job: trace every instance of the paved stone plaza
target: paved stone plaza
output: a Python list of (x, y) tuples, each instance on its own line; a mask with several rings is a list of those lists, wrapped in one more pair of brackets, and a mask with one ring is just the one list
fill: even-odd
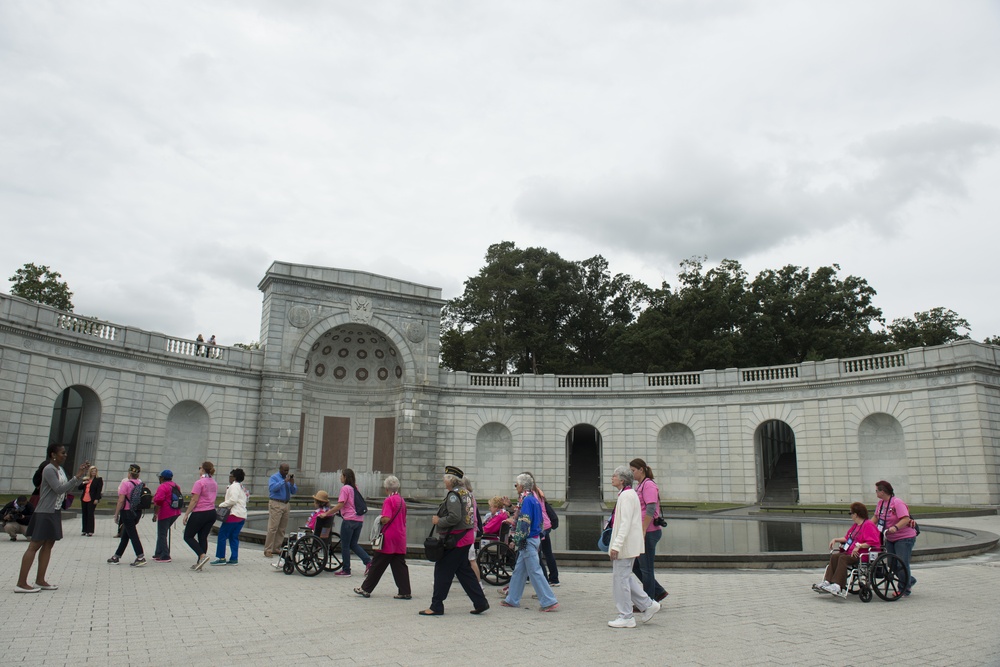
[[(559, 613), (539, 614), (537, 602), (527, 597), (523, 610), (501, 608), (495, 587), (486, 586), (493, 608), (483, 616), (468, 615), (471, 605), (456, 583), (442, 617), (418, 617), (429, 601), (433, 567), (416, 559), (409, 561), (415, 599), (398, 602), (388, 571), (370, 600), (352, 594), (362, 577), (343, 579), (325, 573), (313, 578), (275, 572), (257, 544), (243, 546), (237, 567), (207, 567), (199, 574), (189, 569), (195, 558), (174, 528), (173, 563), (131, 568), (131, 549), (119, 566), (106, 564), (116, 545), (111, 518), (99, 516), (96, 537), (79, 537), (76, 518), (64, 522), (66, 536), (55, 548), (48, 578), (60, 590), (27, 595), (12, 593), (25, 542), (2, 542), (4, 633), (0, 642), (3, 665), (271, 665), (352, 665), (539, 664), (578, 665), (608, 664), (616, 650), (624, 661), (662, 665), (999, 665), (1000, 551), (961, 560), (919, 564), (914, 569), (919, 582), (911, 598), (896, 603), (843, 601), (809, 590), (822, 573), (818, 570), (666, 570), (659, 577), (671, 594), (663, 609), (649, 624), (630, 630), (612, 630), (605, 623), (615, 616), (610, 593), (610, 569), (563, 569)], [(1000, 516), (933, 522), (1000, 533)], [(140, 533), (149, 555), (154, 545), (153, 523), (146, 519)], [(473, 657), (469, 637), (477, 641), (483, 657)], [(669, 534), (660, 549), (669, 552)]]

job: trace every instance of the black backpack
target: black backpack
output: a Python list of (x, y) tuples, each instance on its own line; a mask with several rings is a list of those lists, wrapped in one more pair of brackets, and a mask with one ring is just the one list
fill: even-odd
[(354, 501), (355, 513), (360, 516), (366, 514), (368, 510), (367, 505), (362, 493), (354, 486)]
[(141, 513), (142, 511), (150, 508), (152, 503), (152, 495), (147, 486), (140, 481), (135, 483), (129, 497), (130, 510)]
[(184, 497), (179, 487), (175, 484), (171, 482), (172, 486), (169, 507), (175, 510), (183, 510), (185, 505)]
[(550, 529), (553, 530), (557, 529), (559, 526), (559, 519), (555, 509), (547, 500), (545, 503), (545, 510), (548, 517), (550, 521), (551, 525)]

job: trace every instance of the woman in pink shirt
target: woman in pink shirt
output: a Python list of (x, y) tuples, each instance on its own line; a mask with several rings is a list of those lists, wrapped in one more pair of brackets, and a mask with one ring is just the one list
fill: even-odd
[(391, 567), (394, 581), (397, 587), (397, 593), (393, 599), (407, 600), (411, 599), (411, 590), (407, 564), (405, 560), (406, 548), (406, 504), (399, 492), (400, 483), (397, 477), (390, 475), (384, 480), (384, 487), (388, 495), (383, 504), (380, 520), (383, 539), (382, 548), (375, 553), (370, 570), (362, 585), (353, 591), (357, 594), (368, 599), (379, 582), (386, 568)]
[(840, 545), (839, 549), (832, 553), (822, 582), (811, 587), (817, 592), (826, 592), (845, 599), (848, 593), (846, 579), (848, 569), (850, 565), (858, 563), (862, 554), (870, 550), (879, 551), (881, 542), (878, 530), (869, 518), (867, 507), (858, 501), (850, 505), (850, 514), (853, 524), (843, 538), (833, 538), (828, 546), (831, 550)]
[(912, 588), (917, 582), (910, 567), (910, 561), (917, 533), (905, 503), (894, 495), (894, 490), (891, 484), (883, 479), (876, 483), (876, 494), (878, 501), (875, 512), (876, 526), (885, 539), (886, 551), (896, 555), (903, 560), (910, 575), (908, 583), (897, 592), (896, 596), (902, 595), (909, 596)]
[(343, 485), (338, 496), (338, 503), (330, 509), (327, 515), (332, 515), (340, 511), (342, 518), (341, 530), (342, 568), (333, 574), (334, 576), (347, 577), (351, 576), (350, 554), (352, 550), (361, 560), (365, 566), (366, 575), (371, 566), (371, 558), (359, 544), (360, 535), (363, 527), (363, 516), (357, 514), (355, 507), (354, 496), (356, 489), (356, 480), (354, 471), (346, 467), (341, 474), (341, 481)]
[(208, 552), (208, 536), (216, 520), (215, 502), (218, 494), (217, 482), (213, 478), (215, 470), (212, 462), (204, 461), (199, 468), (199, 477), (192, 488), (190, 501), (182, 521), (185, 527), (184, 540), (198, 557), (195, 565), (191, 566), (192, 570), (200, 571), (209, 560)]

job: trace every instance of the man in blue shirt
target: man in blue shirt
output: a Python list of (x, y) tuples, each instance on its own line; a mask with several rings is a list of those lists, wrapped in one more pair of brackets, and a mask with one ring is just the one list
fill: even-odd
[(534, 480), (529, 474), (520, 474), (516, 480), (516, 489), (521, 499), (519, 512), (513, 535), (514, 542), (518, 552), (514, 571), (511, 578), (507, 595), (500, 605), (507, 607), (519, 607), (526, 582), (528, 578), (538, 597), (541, 611), (550, 612), (558, 609), (558, 602), (542, 571), (539, 558), (540, 538), (543, 527), (542, 514), (545, 510), (534, 494)]
[(280, 549), (283, 542), (290, 511), (289, 501), (293, 495), (297, 493), (298, 488), (294, 481), (294, 475), (288, 473), (290, 469), (288, 462), (282, 462), (279, 466), (279, 470), (269, 478), (269, 516), (267, 534), (264, 547), (264, 555), (269, 558)]

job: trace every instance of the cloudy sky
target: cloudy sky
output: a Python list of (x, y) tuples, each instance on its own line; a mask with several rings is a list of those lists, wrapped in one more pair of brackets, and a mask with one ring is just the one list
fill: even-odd
[(612, 268), (652, 284), (675, 283), (679, 260), (696, 255), (740, 260), (750, 274), (790, 264), (814, 268), (835, 263), (870, 282), (888, 320), (943, 305), (971, 321), (973, 339), (1000, 334), (996, 270), (1000, 223), (1000, 3), (993, 1), (572, 0), (560, 1), (274, 1), (0, 0), (0, 268), (5, 279), (26, 262), (51, 265), (70, 283), (77, 313), (181, 337), (216, 334), (222, 344), (258, 339), (261, 295), (255, 288), (272, 260), (363, 270), (439, 287), (452, 299), (480, 268), (488, 245), (509, 239), (521, 247), (542, 246), (576, 261), (602, 253)]

